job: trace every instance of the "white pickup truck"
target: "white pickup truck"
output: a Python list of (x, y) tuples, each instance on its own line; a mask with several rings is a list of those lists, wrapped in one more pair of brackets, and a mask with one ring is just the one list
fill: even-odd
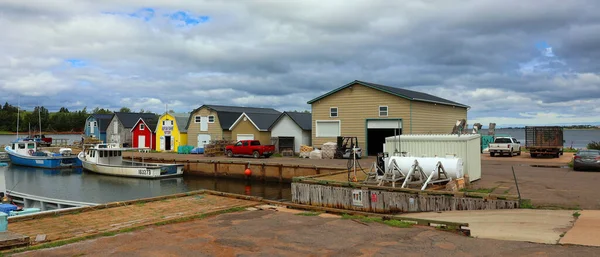
[(494, 143), (489, 144), (489, 152), (491, 157), (498, 155), (508, 154), (511, 157), (515, 155), (521, 155), (521, 149), (520, 142), (514, 138), (506, 137), (499, 137), (495, 139)]

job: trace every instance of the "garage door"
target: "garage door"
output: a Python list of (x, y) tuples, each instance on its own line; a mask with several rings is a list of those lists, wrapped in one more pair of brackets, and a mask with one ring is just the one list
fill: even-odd
[(341, 135), (340, 130), (340, 121), (316, 121), (316, 136), (319, 137), (336, 137)]
[(367, 128), (370, 129), (401, 129), (402, 127), (402, 122), (399, 120), (369, 120), (367, 123)]
[(239, 134), (238, 133), (237, 138), (238, 141), (243, 140), (254, 140), (254, 135), (252, 134)]
[(377, 153), (383, 152), (383, 145), (385, 142), (385, 138), (388, 137), (397, 135), (402, 134), (402, 124), (401, 120), (387, 120), (367, 120), (367, 151), (369, 155), (377, 155)]

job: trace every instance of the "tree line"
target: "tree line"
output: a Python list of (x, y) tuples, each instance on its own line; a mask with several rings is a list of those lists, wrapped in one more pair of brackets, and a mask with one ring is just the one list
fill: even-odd
[[(32, 111), (21, 109), (6, 102), (0, 109), (0, 131), (9, 132), (17, 132), (17, 119), (19, 124), (19, 132), (28, 133), (26, 132), (40, 131), (40, 123), (41, 125), (41, 130), (45, 132), (82, 132), (84, 128), (85, 122), (89, 115), (94, 114), (111, 114), (114, 112), (107, 109), (96, 107), (90, 113), (85, 106), (82, 110), (72, 111), (62, 106), (58, 112), (51, 112), (46, 108), (42, 106), (36, 106)], [(123, 107), (118, 112), (132, 112), (128, 107)], [(151, 113), (142, 109), (140, 112)]]

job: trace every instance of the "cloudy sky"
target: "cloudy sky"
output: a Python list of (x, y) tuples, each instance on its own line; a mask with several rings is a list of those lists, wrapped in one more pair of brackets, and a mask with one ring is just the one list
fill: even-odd
[(232, 1), (172, 0), (166, 1), (2, 0), (0, 4), (0, 102), (21, 102), (24, 107), (41, 104), (54, 111), (63, 106), (72, 109), (101, 107), (116, 110), (123, 106), (162, 112), (167, 104), (169, 109), (185, 113), (205, 103), (250, 106), (272, 107), (282, 111), (310, 109), (307, 101), (325, 92), (355, 80), (360, 80), (427, 92), (472, 106), (469, 112), (469, 122), (496, 123), (501, 126), (517, 124), (600, 123), (600, 3), (594, 0), (552, 1), (442, 0), (400, 1), (378, 0), (278, 0)]

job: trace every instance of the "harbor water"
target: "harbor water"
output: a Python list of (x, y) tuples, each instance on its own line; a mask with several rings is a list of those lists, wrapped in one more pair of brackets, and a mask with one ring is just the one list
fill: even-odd
[(291, 199), (290, 183), (273, 183), (209, 177), (197, 177), (187, 176), (152, 180), (148, 179), (128, 178), (102, 175), (89, 172), (82, 169), (67, 169), (53, 170), (10, 165), (5, 173), (6, 190), (57, 199), (95, 203), (104, 203), (131, 200), (173, 194), (205, 189), (238, 194), (257, 196), (273, 200), (287, 200)]
[[(566, 129), (563, 133), (564, 147), (570, 147), (578, 149), (586, 148), (588, 143), (590, 143), (593, 141), (600, 141), (600, 129)], [(525, 129), (496, 129), (494, 133), (501, 135), (509, 135), (515, 138), (524, 144), (525, 142)], [(487, 135), (488, 131), (487, 129), (482, 129), (481, 132), (482, 135)]]

